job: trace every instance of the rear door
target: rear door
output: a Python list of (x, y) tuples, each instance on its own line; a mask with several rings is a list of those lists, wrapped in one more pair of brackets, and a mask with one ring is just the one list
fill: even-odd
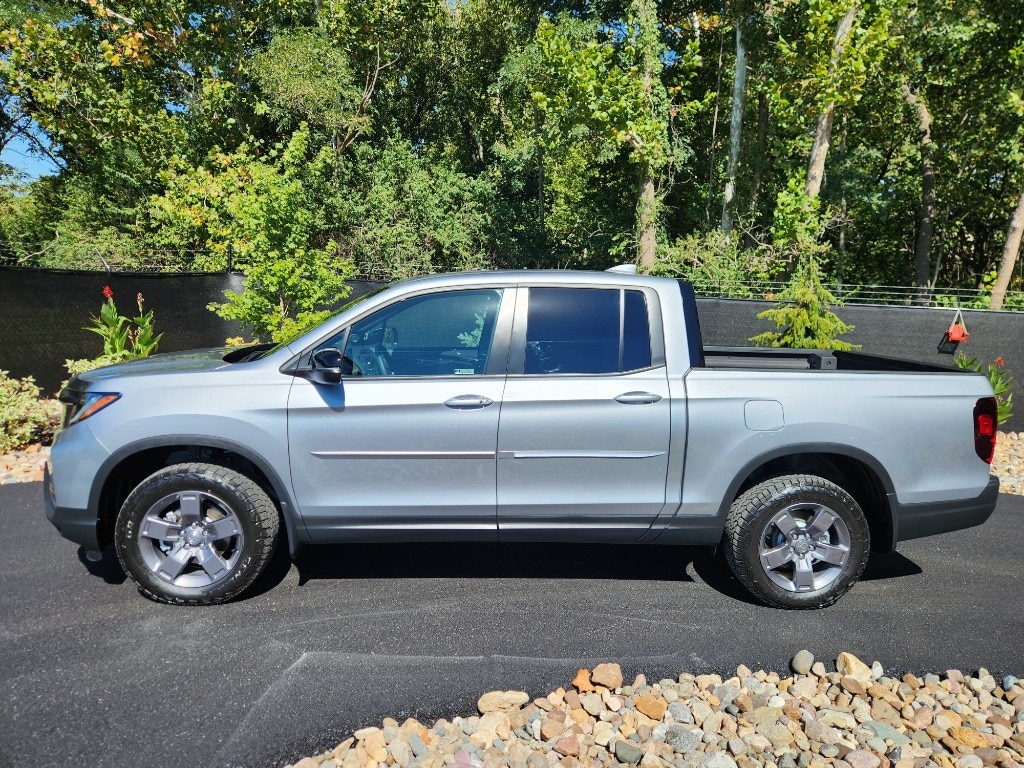
[(520, 288), (513, 334), (509, 373), (502, 405), (498, 439), (498, 519), (500, 540), (627, 540), (641, 537), (665, 506), (670, 433), (670, 396), (660, 331), (652, 335), (652, 319), (661, 322), (656, 293), (649, 289), (541, 287)]

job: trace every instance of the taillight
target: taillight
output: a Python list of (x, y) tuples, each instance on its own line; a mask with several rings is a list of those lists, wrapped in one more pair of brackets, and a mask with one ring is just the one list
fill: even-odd
[(974, 427), (975, 449), (978, 456), (987, 463), (992, 463), (997, 437), (998, 415), (996, 398), (992, 397), (979, 399), (974, 409)]

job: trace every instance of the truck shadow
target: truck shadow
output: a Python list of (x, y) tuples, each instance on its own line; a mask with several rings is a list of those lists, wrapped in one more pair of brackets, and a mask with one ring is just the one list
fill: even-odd
[[(538, 578), (649, 581), (693, 583), (699, 580), (722, 595), (741, 602), (759, 604), (734, 577), (721, 551), (714, 552), (706, 547), (656, 547), (640, 545), (556, 544), (539, 543), (467, 544), (379, 544), (306, 546), (293, 563), (279, 552), (264, 578), (244, 597), (252, 597), (271, 589), (285, 578), (292, 565), (297, 569), (300, 586), (320, 580), (467, 578), (474, 579), (534, 579)], [(899, 553), (887, 555), (873, 554), (862, 576), (861, 581), (896, 579), (923, 573), (918, 565)]]
[[(244, 601), (270, 591), (282, 582), (294, 565), (301, 585), (322, 580), (404, 579), (464, 578), (475, 579), (530, 579), (543, 578), (694, 583), (690, 568), (700, 581), (726, 597), (750, 604), (758, 604), (734, 577), (720, 550), (714, 553), (707, 547), (528, 543), (474, 544), (463, 543), (421, 544), (308, 545), (293, 563), (285, 547), (278, 548), (263, 577), (239, 599)], [(860, 580), (865, 581), (896, 579), (923, 573), (921, 567), (898, 552), (887, 555), (873, 554)], [(78, 549), (78, 558), (89, 574), (113, 585), (123, 584), (127, 579), (111, 545), (104, 551), (102, 561), (87, 560), (84, 547)]]
[(86, 558), (86, 547), (78, 547), (77, 556), (80, 562), (91, 575), (102, 579), (105, 583), (115, 585), (122, 584), (127, 580), (127, 576), (120, 564), (112, 544), (103, 551), (101, 560), (94, 561)]
[(697, 548), (678, 548), (623, 545), (527, 543), (417, 543), (413, 544), (374, 544), (305, 546), (295, 562), (301, 584), (322, 579), (461, 578), (497, 579), (538, 578), (651, 580), (656, 581), (693, 581), (686, 573), (686, 567)]

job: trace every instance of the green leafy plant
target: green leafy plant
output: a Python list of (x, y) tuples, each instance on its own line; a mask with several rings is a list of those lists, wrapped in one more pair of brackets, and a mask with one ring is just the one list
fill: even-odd
[(343, 283), (354, 273), (354, 264), (323, 231), (323, 198), (328, 195), (328, 181), (338, 169), (332, 150), (322, 149), (311, 162), (307, 160), (310, 138), (309, 128), (303, 124), (289, 140), (268, 151), (244, 145), (231, 154), (213, 152), (205, 166), (175, 168), (166, 175), (167, 191), (151, 201), (154, 214), (161, 222), (165, 237), (184, 243), (202, 243), (206, 268), (224, 269), (228, 253), (233, 254), (234, 266), (245, 275), (242, 292), (225, 291), (225, 303), (210, 303), (207, 308), (226, 319), (239, 321), (259, 340), (283, 341), (319, 324), (329, 315), (329, 308), (351, 290)]
[(162, 334), (154, 334), (153, 323), (153, 311), (143, 312), (143, 294), (137, 293), (138, 316), (130, 318), (119, 314), (114, 301), (114, 295), (110, 286), (104, 286), (103, 295), (105, 299), (98, 317), (92, 317), (93, 325), (85, 329), (100, 335), (103, 340), (104, 348), (100, 358), (111, 363), (139, 357), (145, 357), (155, 352)]
[(753, 337), (749, 340), (761, 346), (813, 349), (830, 349), (847, 351), (859, 347), (837, 339), (839, 335), (852, 331), (854, 327), (844, 322), (829, 309), (839, 303), (832, 293), (822, 284), (817, 259), (812, 255), (807, 255), (802, 260), (787, 287), (778, 295), (776, 308), (759, 313), (757, 318), (774, 320), (779, 330), (766, 332)]
[(21, 379), (9, 377), (8, 372), (0, 370), (0, 452), (14, 451), (32, 442), (46, 439), (56, 428), (60, 414), (53, 405), (53, 401), (40, 400), (40, 390), (31, 376)]
[(697, 290), (731, 298), (756, 298), (749, 283), (769, 280), (779, 271), (781, 265), (774, 250), (769, 246), (746, 250), (741, 247), (737, 238), (729, 236), (719, 230), (701, 234), (692, 234), (676, 241), (674, 245), (659, 249), (656, 262), (649, 271), (654, 275), (685, 279), (693, 284)]
[(1013, 383), (1012, 376), (1005, 369), (1005, 359), (1001, 356), (985, 366), (976, 358), (968, 358), (962, 353), (955, 358), (956, 367), (986, 374), (996, 396), (998, 424), (1002, 425), (1012, 418), (1013, 412), (1013, 405), (1011, 388)]
[[(146, 313), (143, 309), (144, 300), (140, 292), (136, 296), (138, 315), (131, 317), (120, 315), (115, 305), (113, 289), (105, 285), (102, 292), (105, 300), (101, 307), (99, 315), (91, 317), (93, 324), (84, 329), (97, 334), (103, 339), (103, 352), (97, 357), (65, 361), (65, 367), (71, 377), (90, 370), (131, 359), (149, 356), (156, 351), (162, 334), (154, 334), (154, 314), (152, 310)], [(60, 387), (67, 385), (67, 380)]]

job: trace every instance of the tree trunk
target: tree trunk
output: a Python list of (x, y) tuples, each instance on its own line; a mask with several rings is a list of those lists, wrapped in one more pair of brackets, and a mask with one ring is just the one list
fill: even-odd
[(997, 310), (1002, 308), (1005, 300), (1005, 295), (1008, 289), (1011, 277), (1019, 255), (1024, 227), (1024, 190), (1022, 190), (1015, 210), (1010, 221), (1002, 253), (996, 281), (992, 288), (991, 301), (991, 308)]
[(735, 194), (736, 170), (740, 147), (747, 72), (747, 63), (746, 46), (742, 37), (742, 14), (738, 12), (735, 24), (736, 48), (730, 133), (730, 149), (727, 168), (727, 178), (724, 192), (721, 224), (722, 230), (727, 236), (731, 234), (733, 226), (733, 205)]
[[(831, 138), (835, 106), (833, 102), (828, 104), (818, 119), (808, 167), (805, 191), (808, 197), (814, 198), (819, 195), (824, 176), (824, 168)], [(854, 20), (859, 9), (859, 4), (854, 4), (839, 22), (834, 39), (832, 58), (832, 70), (837, 67), (852, 29)]]
[(918, 120), (919, 145), (921, 160), (921, 201), (917, 217), (917, 235), (915, 245), (915, 285), (918, 290), (915, 302), (919, 304), (928, 304), (931, 286), (930, 280), (931, 252), (937, 214), (936, 199), (936, 170), (932, 159), (933, 143), (931, 135), (932, 117), (928, 108), (918, 92), (911, 88), (907, 82), (903, 82), (901, 88), (906, 103), (914, 109)]
[[(638, 185), (637, 230), (637, 256), (640, 267), (650, 267), (654, 265), (656, 257), (657, 227), (658, 214), (655, 181), (656, 168), (649, 157), (643, 164)], [(652, 95), (655, 78), (663, 65), (659, 55), (659, 37), (656, 0), (634, 0), (634, 8), (640, 23), (639, 43), (642, 57), (642, 85), (645, 103), (653, 113), (655, 109)]]
[(716, 148), (722, 73), (722, 64), (724, 52), (724, 35), (719, 35), (720, 47), (718, 57), (715, 98), (713, 112), (711, 136), (708, 158), (709, 165), (708, 170), (708, 180), (706, 198), (705, 218), (707, 226), (710, 227), (711, 217), (711, 212), (717, 156)]
[(638, 262), (640, 266), (645, 267), (653, 266), (656, 258), (657, 204), (655, 182), (650, 170), (645, 170), (642, 174), (638, 184)]
[[(757, 148), (756, 161), (754, 165), (749, 210), (752, 222), (757, 219), (758, 208), (765, 170), (770, 164), (767, 140), (769, 109), (767, 94), (763, 91), (758, 94)], [(749, 227), (745, 233), (745, 248), (750, 249), (756, 247), (757, 243)]]

